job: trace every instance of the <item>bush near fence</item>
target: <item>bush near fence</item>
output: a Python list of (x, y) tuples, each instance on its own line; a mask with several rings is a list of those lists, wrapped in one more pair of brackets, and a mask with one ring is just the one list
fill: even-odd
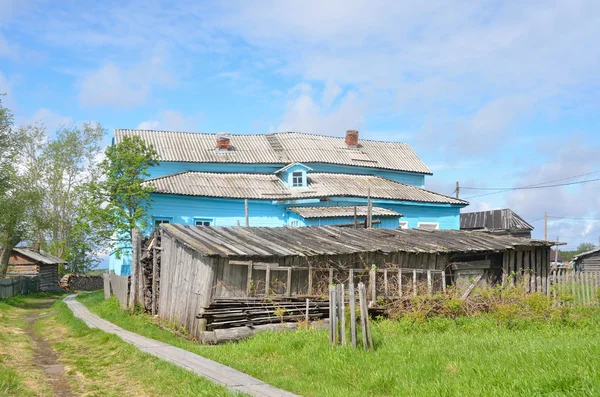
[(27, 295), (31, 293), (36, 293), (40, 291), (40, 280), (39, 276), (33, 277), (27, 277), (21, 276), (19, 277), (15, 277), (0, 279), (0, 299), (5, 298), (9, 298), (18, 295)]

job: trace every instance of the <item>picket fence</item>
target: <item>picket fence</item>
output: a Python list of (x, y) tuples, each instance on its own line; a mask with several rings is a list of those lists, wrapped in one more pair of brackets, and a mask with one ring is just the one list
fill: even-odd
[(600, 272), (575, 272), (568, 269), (560, 269), (552, 272), (551, 277), (552, 284), (551, 292), (555, 300), (567, 303), (576, 306), (600, 305)]

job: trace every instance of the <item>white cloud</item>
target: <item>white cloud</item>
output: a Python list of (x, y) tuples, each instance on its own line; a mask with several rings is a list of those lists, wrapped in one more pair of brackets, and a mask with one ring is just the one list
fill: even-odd
[(304, 83), (294, 87), (289, 93), (285, 112), (277, 128), (278, 131), (297, 131), (341, 136), (349, 129), (360, 129), (364, 122), (364, 118), (367, 110), (367, 104), (358, 91), (349, 91), (340, 97), (335, 105), (331, 107), (332, 95), (337, 91), (341, 92), (341, 89), (326, 88), (323, 94), (315, 91), (311, 85)]
[(88, 107), (103, 106), (113, 106), (119, 108), (133, 108), (145, 103), (151, 94), (154, 87), (161, 86), (171, 86), (175, 83), (173, 76), (165, 70), (163, 58), (155, 55), (148, 61), (137, 64), (130, 68), (122, 68), (112, 63), (107, 64), (85, 76), (80, 85), (79, 99), (81, 104)]
[(159, 113), (155, 119), (144, 121), (137, 125), (136, 129), (159, 130), (165, 130), (189, 132), (193, 132), (198, 131), (201, 115), (185, 115), (180, 112), (172, 110), (166, 110)]
[(73, 123), (73, 119), (71, 117), (65, 116), (60, 115), (46, 108), (40, 108), (34, 113), (30, 119), (25, 122), (25, 124), (31, 124), (36, 122), (40, 122), (46, 127), (47, 131), (51, 134), (60, 128), (68, 126)]

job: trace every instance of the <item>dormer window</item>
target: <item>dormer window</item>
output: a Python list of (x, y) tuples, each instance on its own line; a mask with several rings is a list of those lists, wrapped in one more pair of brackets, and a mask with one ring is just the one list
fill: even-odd
[(292, 187), (303, 187), (304, 185), (304, 173), (300, 171), (298, 171), (292, 173)]

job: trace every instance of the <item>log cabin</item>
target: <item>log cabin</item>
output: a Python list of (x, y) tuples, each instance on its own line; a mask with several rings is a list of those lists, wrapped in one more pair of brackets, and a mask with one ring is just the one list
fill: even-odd
[(39, 276), (40, 280), (40, 290), (45, 291), (60, 290), (58, 268), (59, 264), (65, 264), (66, 262), (57, 257), (47, 253), (41, 252), (37, 246), (35, 247), (18, 247), (13, 249), (8, 263), (7, 274), (8, 277), (14, 277), (18, 276), (33, 277)]

